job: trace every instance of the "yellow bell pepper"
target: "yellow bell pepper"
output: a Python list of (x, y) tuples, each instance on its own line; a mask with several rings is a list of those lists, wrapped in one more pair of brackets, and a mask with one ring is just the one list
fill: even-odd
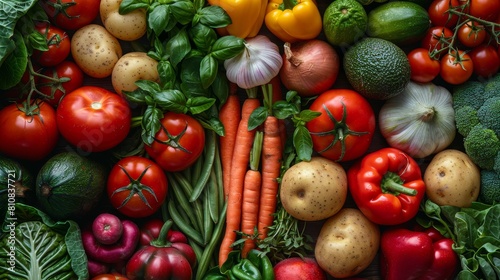
[(219, 6), (224, 9), (231, 19), (232, 23), (227, 26), (228, 27), (218, 29), (218, 33), (221, 35), (232, 35), (241, 38), (253, 37), (258, 34), (264, 22), (264, 18), (266, 13), (267, 0), (209, 0), (207, 1), (210, 5)]
[(321, 15), (317, 6), (313, 0), (270, 0), (268, 4), (265, 19), (265, 24), (268, 30), (281, 40), (285, 42), (293, 42), (301, 40), (306, 40), (316, 38), (320, 33), (322, 29), (322, 20)]

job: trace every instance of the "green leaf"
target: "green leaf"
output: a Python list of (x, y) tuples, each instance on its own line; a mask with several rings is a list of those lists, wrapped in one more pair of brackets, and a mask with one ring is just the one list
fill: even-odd
[(218, 69), (217, 75), (214, 81), (211, 86), (211, 88), (213, 95), (214, 96), (219, 100), (219, 104), (224, 104), (226, 101), (229, 95), (229, 90), (230, 86), (227, 77), (223, 68), (223, 66), (219, 66), (219, 71)]
[(170, 61), (160, 60), (158, 63), (157, 69), (159, 74), (162, 89), (166, 89), (173, 88), (175, 84), (177, 79), (176, 72)]
[(278, 100), (280, 101), (276, 101), (273, 105), (273, 114), (279, 119), (285, 119), (297, 114), (300, 112), (300, 109), (295, 106), (294, 105), (282, 100)]
[(307, 122), (308, 122), (321, 115), (321, 113), (319, 112), (306, 109), (307, 110), (304, 110), (299, 113), (299, 117), (302, 121)]
[(185, 57), (191, 50), (191, 46), (190, 44), (188, 35), (185, 29), (181, 29), (166, 43), (166, 49), (168, 53), (173, 67), (176, 67)]
[(149, 28), (153, 30), (154, 33), (158, 36), (165, 31), (169, 31), (169, 27), (171, 30), (172, 23), (170, 22), (174, 21), (170, 13), (170, 9), (169, 5), (156, 5), (153, 9), (148, 15), (148, 20), (147, 20)]
[(463, 212), (458, 212), (455, 216), (455, 230), (457, 238), (456, 242), (460, 245), (462, 245), (468, 248), (474, 248), (474, 241), (477, 239), (478, 235), (477, 231), (479, 226), (473, 217)]
[(149, 2), (146, 0), (122, 0), (119, 7), (119, 14), (124, 15), (138, 9), (146, 9), (146, 11), (149, 7)]
[(215, 103), (215, 99), (213, 98), (201, 97), (202, 96), (198, 97), (189, 98), (187, 102), (187, 106), (189, 111), (194, 115), (199, 114), (206, 111), (207, 110)]
[(28, 63), (28, 59), (26, 46), (20, 34), (16, 33), (13, 37), (13, 41), (16, 46), (13, 52), (7, 57), (5, 61), (0, 67), (0, 74), (2, 77), (0, 80), (0, 89), (4, 90), (9, 89), (13, 87), (19, 83), (27, 67)]
[(500, 204), (496, 204), (492, 206), (491, 207), (484, 217), (483, 229), (482, 234), (484, 236), (490, 236), (498, 240), (500, 240)]
[(153, 98), (158, 106), (165, 111), (171, 111), (179, 113), (187, 113), (186, 101), (187, 102), (185, 95), (179, 90), (173, 89), (166, 89), (168, 90), (163, 90), (154, 94)]
[(145, 111), (143, 116), (141, 125), (143, 129), (141, 133), (141, 137), (146, 145), (150, 145), (153, 143), (156, 133), (160, 130), (161, 126), (161, 120), (163, 117), (163, 113), (160, 109), (153, 106), (148, 106)]
[(312, 156), (313, 148), (312, 139), (310, 134), (306, 127), (301, 125), (295, 127), (293, 134), (293, 145), (295, 148), (297, 155), (297, 159), (301, 161), (310, 161)]
[(185, 25), (191, 22), (196, 12), (193, 2), (186, 0), (179, 0), (170, 5), (171, 11), (172, 14), (175, 18), (180, 24)]
[(190, 36), (195, 46), (202, 51), (206, 53), (210, 50), (211, 47), (217, 39), (218, 35), (214, 29), (200, 23), (193, 25), (189, 30)]
[(160, 86), (156, 82), (148, 80), (139, 80), (135, 82), (136, 87), (137, 86), (144, 91), (149, 93), (153, 93), (158, 91), (160, 90)]
[(216, 59), (214, 59), (214, 57), (210, 55), (207, 55), (201, 60), (200, 65), (200, 77), (201, 83), (203, 88), (206, 89), (212, 84), (215, 79), (217, 75), (218, 67), (218, 63)]
[(257, 108), (251, 113), (248, 123), (248, 130), (252, 130), (263, 124), (266, 119), (269, 115), (269, 110), (262, 106)]
[(243, 39), (231, 35), (227, 35), (219, 38), (215, 42), (212, 47), (211, 54), (214, 58), (221, 60), (226, 60), (236, 56), (243, 51), (245, 47)]
[(211, 28), (220, 28), (225, 27), (231, 23), (231, 19), (224, 9), (218, 6), (209, 5), (201, 9), (198, 13), (198, 17), (200, 22), (207, 26)]

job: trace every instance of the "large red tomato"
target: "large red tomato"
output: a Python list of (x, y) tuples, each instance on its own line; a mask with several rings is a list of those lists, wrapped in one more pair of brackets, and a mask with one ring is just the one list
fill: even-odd
[(467, 81), (472, 75), (474, 70), (473, 67), (473, 63), (469, 55), (463, 51), (459, 49), (458, 53), (454, 52), (445, 54), (441, 60), (441, 70), (440, 75), (442, 79), (446, 82), (450, 84), (455, 85), (461, 84)]
[(129, 217), (136, 218), (146, 217), (155, 213), (161, 206), (167, 196), (168, 184), (166, 176), (163, 169), (156, 163), (146, 158), (137, 156), (130, 156), (122, 159), (114, 165), (108, 177), (107, 188), (107, 193), (112, 205), (123, 214)]
[(490, 45), (482, 45), (473, 49), (469, 54), (471, 58), (473, 63), (474, 73), (479, 76), (484, 77), (490, 77), (496, 74), (500, 68), (500, 56), (497, 52), (496, 48)]
[(417, 48), (410, 52), (407, 56), (410, 64), (411, 72), (411, 76), (410, 76), (413, 81), (424, 83), (431, 81), (439, 75), (440, 71), (440, 64), (439, 60), (433, 59), (431, 58), (427, 49), (421, 48)]
[(0, 152), (8, 156), (18, 159), (35, 161), (40, 160), (47, 156), (55, 148), (58, 138), (58, 133), (56, 121), (56, 114), (53, 108), (48, 104), (39, 100), (35, 100), (30, 106), (25, 102), (18, 104), (11, 104), (4, 108), (0, 112), (0, 129), (2, 132), (2, 137), (0, 137)]
[(373, 109), (367, 100), (355, 91), (348, 89), (331, 89), (319, 95), (310, 106), (310, 110), (314, 111), (321, 112), (321, 115), (310, 121), (306, 125), (312, 136), (313, 146), (314, 151), (329, 159), (336, 161), (345, 161), (352, 160), (359, 157), (365, 153), (369, 147), (371, 143), (375, 129), (375, 117)]
[(464, 46), (472, 48), (481, 45), (485, 41), (486, 37), (486, 31), (483, 26), (473, 21), (468, 21), (459, 27), (457, 34), (458, 39)]
[(167, 112), (161, 120), (161, 129), (155, 134), (155, 139), (151, 145), (146, 145), (145, 150), (164, 170), (173, 172), (182, 170), (190, 166), (196, 161), (203, 151), (205, 142), (205, 134), (204, 129), (200, 123), (191, 116), (181, 113)]
[(453, 14), (449, 13), (449, 9), (459, 6), (458, 0), (433, 0), (428, 8), (428, 12), (431, 23), (435, 26), (445, 26), (449, 28), (453, 28), (458, 21), (458, 16)]
[(130, 129), (131, 121), (131, 111), (126, 100), (121, 96), (101, 87), (93, 86), (84, 86), (75, 90), (68, 94), (62, 99), (57, 108), (57, 125), (60, 132), (66, 140), (84, 152), (98, 152), (110, 149), (120, 143), (127, 135)]
[(66, 60), (52, 68), (45, 69), (42, 74), (47, 77), (42, 77), (38, 85), (38, 90), (43, 94), (46, 101), (54, 107), (57, 107), (62, 97), (67, 94), (83, 85), (84, 74), (80, 68), (72, 61)]
[(44, 51), (34, 50), (32, 57), (36, 62), (42, 66), (48, 67), (57, 65), (63, 61), (69, 56), (70, 52), (71, 44), (71, 40), (68, 34), (63, 30), (55, 26), (51, 26), (50, 24), (43, 23), (45, 24), (37, 24), (36, 28), (38, 32), (45, 36), (47, 42), (48, 50)]
[(472, 16), (485, 20), (490, 21), (494, 21), (500, 13), (500, 0), (469, 0), (469, 6), (467, 12)]
[(46, 13), (53, 23), (66, 30), (75, 30), (91, 23), (99, 15), (100, 0), (45, 0), (40, 2)]

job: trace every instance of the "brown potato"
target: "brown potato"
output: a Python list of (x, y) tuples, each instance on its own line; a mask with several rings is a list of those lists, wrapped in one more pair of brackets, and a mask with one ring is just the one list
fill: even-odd
[(314, 157), (308, 162), (304, 161), (291, 166), (284, 174), (281, 182), (280, 191), (280, 201), (287, 212), (292, 216), (300, 220), (307, 221), (316, 221), (328, 218), (337, 213), (344, 205), (347, 195), (347, 179), (346, 172), (340, 164), (328, 159), (321, 157)]
[(120, 14), (118, 10), (123, 0), (101, 0), (100, 5), (100, 12), (101, 20), (104, 26), (112, 35), (121, 40), (128, 41), (137, 40), (146, 34), (147, 28), (146, 9), (137, 9), (125, 14)]
[(477, 200), (480, 189), (480, 170), (472, 161), (467, 154), (461, 151), (452, 149), (447, 149), (435, 155), (427, 167), (424, 174), (424, 181), (426, 185), (426, 195), (430, 200), (439, 205), (448, 205), (460, 207), (469, 207), (473, 201)]
[(315, 247), (315, 258), (322, 269), (335, 278), (344, 278), (353, 276), (359, 273), (368, 267), (374, 259), (378, 251), (380, 242), (380, 231), (379, 226), (367, 219), (360, 210), (353, 208), (343, 208), (336, 214), (325, 221), (319, 233)]
[(134, 91), (137, 87), (134, 83), (139, 80), (159, 81), (159, 74), (157, 68), (158, 62), (149, 56), (144, 52), (130, 52), (123, 55), (117, 62), (112, 72), (112, 85), (114, 89), (118, 94), (122, 94), (122, 91)]

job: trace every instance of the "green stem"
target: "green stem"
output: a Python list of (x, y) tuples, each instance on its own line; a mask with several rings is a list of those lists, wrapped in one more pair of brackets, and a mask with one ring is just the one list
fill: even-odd
[(297, 2), (294, 0), (283, 0), (283, 2), (281, 6), (280, 4), (280, 9), (283, 10), (291, 10), (296, 6)]
[(167, 241), (167, 235), (173, 224), (173, 221), (170, 219), (168, 219), (163, 225), (160, 231), (158, 238), (150, 242), (151, 245), (157, 247), (169, 247), (171, 246), (171, 242)]
[(400, 177), (396, 174), (391, 172), (387, 172), (383, 177), (381, 184), (382, 191), (385, 193), (404, 194), (412, 196), (414, 196), (417, 194), (417, 190), (406, 187), (401, 183), (403, 183)]

